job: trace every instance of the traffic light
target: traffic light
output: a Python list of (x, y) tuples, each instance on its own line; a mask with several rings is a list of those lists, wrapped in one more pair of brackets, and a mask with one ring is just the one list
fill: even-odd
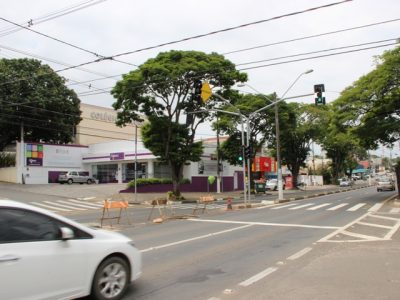
[(314, 85), (314, 89), (315, 105), (325, 105), (326, 103), (324, 94), (325, 90), (324, 84), (316, 84), (318, 85)]
[(203, 103), (201, 96), (202, 90), (202, 81), (200, 80), (195, 80), (194, 83), (193, 91), (192, 96), (192, 100), (197, 102), (197, 104), (202, 105)]
[(245, 155), (246, 159), (250, 159), (252, 155), (252, 151), (251, 146), (246, 146), (245, 149)]
[(237, 155), (237, 160), (238, 164), (242, 164), (244, 159), (243, 154), (245, 153), (243, 153), (245, 148), (242, 145), (239, 149), (239, 151)]

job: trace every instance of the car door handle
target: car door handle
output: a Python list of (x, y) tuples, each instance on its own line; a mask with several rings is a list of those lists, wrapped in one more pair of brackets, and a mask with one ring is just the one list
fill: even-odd
[(3, 262), (17, 261), (21, 258), (14, 255), (3, 255), (5, 256), (1, 256), (0, 259), (0, 263)]

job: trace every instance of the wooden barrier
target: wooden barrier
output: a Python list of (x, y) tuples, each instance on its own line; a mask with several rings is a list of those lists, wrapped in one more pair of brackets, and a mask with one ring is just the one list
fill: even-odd
[[(196, 214), (194, 213), (198, 210), (202, 210), (202, 213), (206, 212), (207, 206), (208, 204), (212, 204), (215, 200), (214, 196), (210, 195), (206, 195), (208, 196), (201, 196), (198, 201), (197, 200), (196, 206), (193, 210), (192, 214)], [(202, 207), (199, 207), (200, 206)]]
[[(103, 222), (104, 220), (108, 220), (117, 219), (117, 224), (119, 224), (121, 218), (122, 210), (124, 210), (128, 221), (129, 226), (131, 224), (129, 220), (127, 209), (129, 206), (128, 201), (112, 201), (107, 199), (105, 200), (104, 200), (102, 217), (101, 218), (101, 227), (103, 226)], [(110, 209), (119, 209), (119, 212), (118, 216), (111, 217), (110, 214)], [(112, 228), (112, 224), (110, 220), (110, 224)], [(107, 217), (105, 217), (106, 212), (107, 213)]]
[(153, 213), (154, 208), (157, 207), (158, 209), (160, 218), (164, 219), (168, 217), (168, 213), (169, 211), (169, 215), (173, 217), (174, 213), (172, 206), (170, 204), (170, 200), (169, 202), (167, 198), (159, 198), (152, 200), (151, 204), (152, 206), (148, 219), (149, 221)]

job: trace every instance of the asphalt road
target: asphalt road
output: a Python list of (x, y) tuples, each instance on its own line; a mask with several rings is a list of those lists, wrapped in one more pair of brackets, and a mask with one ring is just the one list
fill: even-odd
[[(143, 205), (132, 206), (129, 211), (130, 226), (124, 218), (121, 225), (106, 228), (119, 231), (133, 238), (143, 255), (143, 276), (132, 286), (124, 299), (202, 299), (206, 300), (239, 299), (333, 299), (330, 294), (321, 294), (318, 286), (326, 286), (335, 281), (339, 284), (344, 284), (339, 279), (340, 271), (346, 266), (330, 265), (328, 273), (336, 274), (336, 278), (329, 278), (326, 271), (312, 265), (329, 253), (334, 256), (337, 251), (347, 251), (337, 246), (367, 242), (378, 243), (376, 250), (393, 250), (386, 244), (396, 232), (400, 225), (399, 208), (384, 204), (385, 199), (394, 194), (393, 192), (378, 193), (374, 187), (370, 187), (285, 203), (261, 205), (252, 208), (227, 211), (223, 210), (224, 205), (212, 207), (207, 213), (192, 217), (169, 219), (158, 225), (147, 220), (151, 207)], [(66, 201), (63, 211), (59, 212), (83, 223), (98, 225), (101, 212), (101, 203), (88, 199), (61, 199), (55, 195), (40, 199), (22, 193), (17, 196), (42, 205), (50, 205), (55, 201)], [(352, 278), (356, 277), (357, 268), (346, 269), (347, 287), (336, 287), (338, 291), (330, 291), (335, 295), (342, 295), (342, 299), (396, 299), (399, 293), (398, 284), (389, 284), (386, 278), (387, 268), (379, 270), (380, 262), (376, 268), (381, 273), (374, 277), (377, 283), (379, 278), (385, 278), (381, 285), (388, 289), (377, 295), (375, 286), (367, 285), (361, 290), (362, 283), (357, 282), (354, 294), (340, 292), (353, 287)], [(192, 212), (193, 204), (175, 206), (175, 214), (179, 216), (189, 216)], [(303, 289), (308, 283), (298, 280), (306, 275), (314, 282), (312, 291)], [(81, 209), (71, 209), (70, 200), (81, 206), (73, 206)], [(307, 274), (300, 274), (304, 270), (308, 270)], [(376, 298), (367, 298), (371, 295)]]

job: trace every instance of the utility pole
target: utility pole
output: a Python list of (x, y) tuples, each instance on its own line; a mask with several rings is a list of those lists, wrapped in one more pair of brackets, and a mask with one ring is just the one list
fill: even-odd
[[(275, 118), (276, 136), (276, 140), (277, 160), (277, 170), (278, 190), (278, 200), (283, 200), (283, 194), (282, 173), (281, 165), (280, 144), (280, 137), (279, 118), (278, 107), (278, 103), (276, 103), (274, 107), (275, 111)], [(274, 101), (272, 102), (277, 102), (276, 92), (273, 95)]]

